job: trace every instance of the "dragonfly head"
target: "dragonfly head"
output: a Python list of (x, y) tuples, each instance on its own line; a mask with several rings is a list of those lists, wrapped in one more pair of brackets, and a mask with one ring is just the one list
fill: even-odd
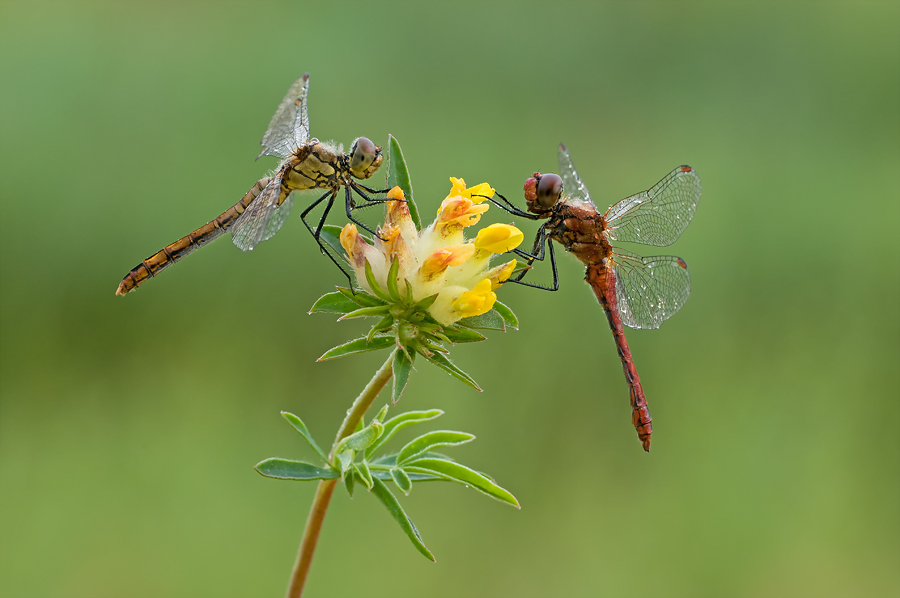
[(378, 169), (383, 162), (382, 147), (375, 145), (370, 139), (361, 136), (354, 141), (349, 154), (349, 166), (352, 176), (358, 179), (366, 179), (372, 176)]
[(546, 174), (542, 174), (535, 172), (532, 178), (527, 179), (524, 187), (525, 193), (525, 197), (528, 211), (537, 214), (544, 214), (550, 211), (560, 200), (562, 193), (562, 180), (558, 175), (550, 173)]

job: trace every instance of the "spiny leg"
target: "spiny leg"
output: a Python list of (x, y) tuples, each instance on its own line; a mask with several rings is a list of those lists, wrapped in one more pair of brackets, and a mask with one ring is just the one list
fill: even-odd
[(373, 191), (360, 185), (352, 179), (349, 184), (353, 191), (357, 193), (366, 203), (358, 205), (354, 205), (354, 209), (359, 209), (383, 204), (391, 200), (387, 198), (371, 198), (363, 192), (363, 188), (371, 193), (386, 193), (386, 191)]
[[(348, 280), (351, 289), (353, 285), (352, 278), (350, 274), (339, 262), (332, 254), (327, 246), (321, 241), (321, 231), (325, 223), (328, 214), (333, 204), (336, 197), (336, 191), (332, 190), (328, 190), (301, 213), (301, 219), (308, 230), (315, 240), (321, 251), (324, 254), (334, 263)], [(326, 205), (314, 231), (306, 219), (309, 212), (326, 199), (328, 198)]]
[(558, 273), (552, 241), (548, 239), (546, 229), (542, 226), (538, 232), (533, 246), (532, 253), (528, 253), (519, 249), (513, 250), (513, 253), (525, 258), (530, 267), (534, 261), (543, 261), (545, 257), (545, 247), (549, 244), (549, 252), (553, 282), (553, 287), (548, 287), (543, 285), (524, 282), (521, 280), (529, 270), (524, 270), (515, 278), (510, 278), (505, 282), (511, 282), (534, 288), (551, 291), (556, 291), (559, 287)]
[(473, 197), (483, 197), (501, 209), (515, 216), (522, 217), (531, 220), (537, 220), (543, 217), (540, 215), (532, 214), (522, 210), (516, 206), (501, 194), (495, 192), (495, 195), (501, 199), (504, 203), (500, 203), (495, 198), (482, 195), (473, 195)]
[(352, 216), (352, 210), (362, 206), (356, 206), (352, 197), (351, 187), (344, 185), (345, 193), (345, 199), (346, 215), (349, 220), (374, 236), (381, 238), (378, 233), (373, 230)]

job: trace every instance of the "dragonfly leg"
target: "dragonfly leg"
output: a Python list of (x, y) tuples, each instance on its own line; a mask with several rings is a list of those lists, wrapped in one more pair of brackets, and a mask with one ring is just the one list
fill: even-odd
[(553, 282), (551, 287), (533, 283), (524, 282), (522, 279), (528, 271), (526, 270), (522, 272), (514, 278), (511, 278), (504, 282), (510, 282), (533, 288), (551, 291), (557, 291), (559, 287), (558, 273), (552, 241), (548, 239), (546, 229), (542, 226), (539, 230), (535, 240), (533, 248), (530, 254), (521, 250), (515, 250), (511, 252), (525, 258), (530, 267), (534, 261), (543, 261), (545, 257), (545, 248), (549, 245), (549, 253)]
[(366, 203), (358, 205), (353, 205), (356, 209), (369, 207), (383, 204), (391, 200), (387, 198), (374, 198), (370, 197), (363, 192), (363, 189), (371, 193), (384, 193), (387, 191), (374, 191), (351, 180), (350, 182), (350, 186)]
[[(316, 200), (301, 213), (301, 219), (308, 230), (315, 240), (321, 251), (324, 254), (335, 264), (348, 280), (351, 289), (352, 287), (352, 278), (350, 274), (337, 260), (321, 240), (321, 231), (325, 223), (328, 214), (334, 202), (336, 195), (336, 191), (330, 190)], [(328, 200), (314, 231), (310, 225), (306, 218), (310, 211), (327, 198)]]
[(501, 194), (495, 192), (495, 195), (501, 199), (503, 203), (501, 203), (492, 197), (481, 195), (473, 195), (473, 197), (483, 197), (501, 209), (515, 216), (522, 217), (531, 220), (537, 220), (543, 217), (541, 215), (528, 213), (522, 210), (516, 206)]
[(366, 206), (357, 206), (353, 200), (350, 186), (345, 186), (345, 199), (346, 215), (349, 220), (374, 236), (381, 237), (373, 230), (355, 218), (353, 218), (352, 211), (360, 207), (368, 207)]
[(353, 184), (358, 187), (371, 194), (384, 194), (391, 190), (389, 189), (379, 190), (375, 190), (353, 180)]

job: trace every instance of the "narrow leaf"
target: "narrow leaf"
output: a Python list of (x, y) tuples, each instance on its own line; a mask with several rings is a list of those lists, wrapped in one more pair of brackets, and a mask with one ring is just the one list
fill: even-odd
[(405, 495), (409, 495), (412, 488), (412, 483), (409, 477), (402, 468), (397, 467), (390, 470), (390, 475), (394, 482)]
[(359, 307), (358, 304), (344, 296), (341, 292), (335, 291), (322, 296), (315, 303), (309, 311), (310, 314), (315, 313), (338, 313), (342, 314), (354, 311)]
[(518, 330), (519, 322), (516, 316), (509, 307), (499, 301), (495, 301), (493, 308), (503, 319), (507, 325)]
[(405, 513), (397, 500), (387, 487), (381, 480), (374, 478), (372, 493), (381, 501), (409, 538), (419, 552), (431, 561), (435, 561), (434, 557), (424, 544), (418, 531), (413, 523)]
[(392, 404), (396, 405), (400, 398), (408, 382), (412, 366), (412, 362), (409, 355), (403, 351), (395, 351), (394, 355), (393, 364)]
[(496, 484), (487, 477), (465, 466), (455, 462), (436, 459), (420, 459), (403, 466), (407, 471), (428, 474), (438, 475), (448, 480), (472, 487), (494, 498), (520, 508), (519, 503), (511, 493)]
[(469, 328), (498, 330), (505, 331), (505, 321), (495, 309), (484, 314), (462, 319), (456, 322), (457, 325), (464, 326)]
[[(444, 478), (436, 475), (430, 474), (406, 472), (411, 482), (436, 481), (448, 481)], [(393, 481), (393, 478), (390, 472), (390, 469), (372, 469), (371, 472), (373, 479), (378, 479), (384, 481)]]
[(340, 477), (339, 473), (331, 469), (324, 469), (305, 462), (299, 461), (276, 458), (270, 458), (258, 463), (255, 467), (256, 471), (266, 477), (290, 480), (303, 480), (334, 479)]
[[(388, 469), (397, 466), (397, 452), (380, 457), (373, 461), (369, 462), (370, 468), (379, 468)], [(417, 457), (416, 460), (428, 458), (429, 459), (436, 459), (454, 461), (452, 458), (442, 453), (434, 451), (430, 451)], [(482, 475), (487, 475), (482, 472)]]
[(340, 321), (362, 317), (372, 317), (383, 316), (389, 313), (390, 306), (386, 305), (378, 305), (380, 306), (364, 307), (352, 310), (337, 320)]
[(365, 461), (354, 464), (354, 468), (368, 489), (371, 490), (373, 485), (372, 476), (371, 472), (368, 466)]
[(441, 353), (434, 353), (431, 355), (425, 355), (426, 359), (439, 367), (440, 367), (452, 375), (480, 392), (483, 391), (472, 378), (449, 360), (446, 356)]
[(320, 233), (320, 239), (332, 248), (342, 258), (346, 261), (347, 257), (346, 253), (340, 242), (341, 227), (333, 225), (324, 225)]
[(344, 474), (350, 469), (354, 455), (353, 450), (345, 450), (337, 453), (337, 457), (338, 463), (340, 467), (340, 471)]
[(366, 259), (364, 269), (365, 273), (365, 277), (373, 293), (380, 299), (391, 304), (393, 302), (392, 298), (380, 287), (375, 277), (370, 264)]
[(424, 411), (412, 411), (403, 413), (396, 416), (384, 423), (384, 429), (383, 433), (379, 439), (366, 450), (366, 458), (370, 459), (374, 453), (392, 437), (396, 433), (406, 427), (434, 419), (444, 414), (442, 410), (436, 409)]
[(321, 356), (317, 361), (324, 361), (341, 357), (348, 355), (384, 349), (393, 347), (395, 343), (393, 336), (376, 336), (368, 343), (366, 338), (359, 338), (331, 349)]
[(339, 442), (335, 449), (335, 453), (340, 453), (346, 450), (357, 452), (363, 451), (374, 443), (382, 434), (384, 430), (384, 425), (380, 422), (375, 420), (368, 426), (359, 431), (349, 435)]
[(400, 302), (402, 299), (399, 290), (398, 278), (399, 268), (399, 260), (395, 257), (392, 261), (387, 278), (387, 289), (388, 293), (395, 302)]
[(383, 424), (389, 409), (389, 405), (385, 404), (375, 417), (374, 419)]
[(350, 497), (352, 498), (355, 484), (355, 474), (353, 470), (345, 471), (343, 479), (345, 487)]
[(342, 287), (336, 287), (340, 293), (361, 307), (368, 307), (381, 305), (385, 305), (385, 302), (370, 294), (360, 289), (353, 290)]
[(442, 334), (446, 337), (448, 342), (457, 343), (476, 342), (486, 340), (486, 337), (473, 329), (461, 327), (447, 327)]
[(290, 424), (307, 442), (320, 457), (327, 463), (329, 460), (326, 453), (319, 447), (311, 435), (306, 426), (296, 415), (282, 411), (281, 414)]
[(402, 448), (398, 454), (397, 459), (397, 463), (401, 465), (412, 459), (440, 446), (453, 446), (463, 444), (474, 440), (475, 436), (468, 433), (453, 431), (440, 430), (427, 433), (411, 441)]
[(410, 213), (417, 230), (422, 230), (421, 220), (416, 205), (414, 201), (410, 178), (406, 162), (399, 144), (393, 136), (389, 134), (388, 147), (388, 169), (386, 185), (388, 189), (398, 186), (403, 190)]
[(437, 293), (421, 300), (415, 305), (415, 309), (419, 311), (425, 311), (434, 303), (438, 296)]

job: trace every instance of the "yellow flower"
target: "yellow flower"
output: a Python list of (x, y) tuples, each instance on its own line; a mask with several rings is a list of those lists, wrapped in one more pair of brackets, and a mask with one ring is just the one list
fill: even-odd
[(509, 278), (515, 269), (518, 262), (514, 259), (506, 263), (496, 266), (485, 272), (486, 278), (491, 281), (491, 286), (492, 290), (496, 290), (504, 282)]
[(499, 224), (493, 224), (485, 228), (481, 229), (478, 233), (474, 242), (476, 248), (485, 251), (496, 254), (508, 252), (517, 247), (521, 244), (524, 238), (523, 232), (511, 225)]
[[(482, 183), (467, 190), (464, 179), (452, 177), (450, 177), (452, 187), (450, 192), (444, 201), (446, 201), (454, 197), (462, 197), (471, 200), (475, 205), (493, 197), (495, 190), (487, 183)], [(440, 213), (440, 208), (437, 213)]]
[(452, 302), (452, 306), (455, 312), (462, 318), (484, 314), (491, 310), (496, 300), (496, 295), (492, 290), (491, 280), (484, 279), (471, 290), (464, 293)]
[(439, 249), (431, 253), (424, 261), (419, 270), (421, 276), (426, 280), (432, 280), (439, 275), (445, 272), (448, 267), (461, 265), (475, 253), (475, 246), (470, 243), (453, 246)]

